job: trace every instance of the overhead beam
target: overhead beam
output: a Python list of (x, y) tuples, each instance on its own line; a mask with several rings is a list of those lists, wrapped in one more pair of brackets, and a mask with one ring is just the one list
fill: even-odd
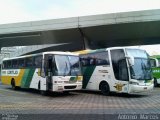
[(131, 45), (150, 44), (155, 44), (160, 43), (156, 40), (160, 39), (160, 10), (148, 10), (144, 11), (126, 12), (121, 13), (117, 13), (98, 15), (67, 18), (51, 20), (36, 21), (19, 23), (12, 24), (8, 24), (0, 25), (0, 47), (9, 46), (18, 46), (33, 45), (48, 44), (71, 43), (75, 46), (79, 43), (83, 45), (83, 49), (85, 48), (89, 48), (93, 46), (97, 47), (98, 46), (102, 47), (115, 46)]

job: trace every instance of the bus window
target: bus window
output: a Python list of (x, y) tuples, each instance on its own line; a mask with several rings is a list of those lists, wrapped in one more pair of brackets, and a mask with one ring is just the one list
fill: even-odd
[(127, 59), (123, 59), (118, 62), (118, 66), (119, 70), (118, 69), (119, 73), (119, 79), (121, 80), (128, 81), (129, 79), (127, 72), (128, 73), (127, 69), (126, 60)]
[(81, 58), (81, 62), (82, 66), (88, 66), (95, 65), (96, 60), (94, 58), (93, 59), (91, 55), (82, 55)]
[(97, 53), (93, 53), (85, 55), (81, 55), (80, 58), (81, 56), (81, 62), (82, 66), (88, 66), (97, 65), (95, 66), (102, 65), (109, 65), (109, 61), (108, 52), (99, 52)]
[(158, 68), (160, 65), (160, 59), (156, 59), (158, 60)]
[(4, 60), (2, 68), (5, 69), (7, 68), (7, 62), (5, 61)]
[[(126, 80), (122, 78), (119, 73), (121, 72), (119, 70), (121, 69), (119, 67), (121, 67), (121, 65), (119, 66), (119, 63), (123, 64), (120, 62), (120, 61), (124, 59), (125, 59), (125, 57), (124, 50), (122, 49), (118, 49), (114, 50), (111, 50), (111, 56), (113, 68), (114, 74), (116, 79), (119, 80)], [(125, 65), (123, 62), (124, 66), (122, 67), (126, 68), (127, 66), (126, 62)], [(126, 73), (127, 75), (128, 77), (128, 72)]]
[(156, 60), (154, 59), (150, 59), (151, 67), (156, 67)]
[(34, 67), (39, 68), (41, 68), (42, 64), (42, 56), (35, 56), (34, 59)]
[(109, 62), (108, 51), (104, 52), (102, 52), (96, 53), (96, 65), (109, 65)]
[(54, 71), (57, 73), (54, 73), (61, 76), (62, 74), (63, 76), (70, 75), (70, 71), (71, 72), (69, 60), (67, 56), (57, 55), (55, 55), (55, 59), (57, 71)]
[(18, 67), (21, 68), (25, 67), (25, 60), (23, 59), (19, 59), (18, 62)]
[(81, 75), (80, 65), (79, 61), (79, 57), (75, 56), (68, 56), (70, 64), (71, 72), (70, 70), (71, 75)]
[(32, 67), (33, 65), (33, 57), (30, 57), (26, 58), (26, 67)]
[(18, 66), (18, 61), (16, 60), (12, 60), (12, 66), (13, 68), (17, 68)]
[(8, 69), (12, 68), (12, 61), (10, 60), (8, 61), (7, 62), (7, 67)]
[(55, 66), (54, 55), (52, 55), (46, 54), (44, 58), (44, 71), (46, 76), (50, 75), (47, 73), (49, 72), (53, 74), (51, 75), (55, 75)]

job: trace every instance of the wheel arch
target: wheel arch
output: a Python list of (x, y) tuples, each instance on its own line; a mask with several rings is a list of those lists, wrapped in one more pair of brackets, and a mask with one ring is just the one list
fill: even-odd
[(110, 90), (110, 87), (107, 81), (103, 80), (99, 83), (99, 91), (100, 89), (100, 88), (103, 83), (106, 83), (108, 86)]

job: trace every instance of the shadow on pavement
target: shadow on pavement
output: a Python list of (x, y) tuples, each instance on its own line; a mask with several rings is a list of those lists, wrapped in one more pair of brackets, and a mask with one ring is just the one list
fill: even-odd
[[(100, 91), (93, 91), (85, 90), (82, 90), (78, 91), (70, 91), (69, 93), (57, 92), (48, 92), (47, 95), (44, 96), (57, 97), (72, 96), (77, 95), (81, 95), (78, 93), (91, 94), (97, 95), (101, 95), (103, 96)], [(109, 96), (105, 96), (108, 97), (116, 97), (131, 98), (138, 98), (147, 97), (150, 95), (145, 93), (144, 94), (142, 93), (129, 94), (123, 93), (117, 93), (111, 92)], [(38, 90), (33, 89), (29, 89), (19, 88), (18, 90), (14, 90), (10, 87), (12, 86), (6, 86), (4, 87), (3, 88), (3, 89), (7, 89), (11, 91), (13, 91), (25, 93), (25, 92), (28, 93), (40, 95), (40, 91)]]
[[(59, 97), (70, 96), (79, 95), (75, 92), (69, 91), (71, 92), (66, 93), (68, 92), (47, 92), (47, 94), (46, 95), (42, 95), (42, 96), (46, 96), (47, 98), (47, 96), (52, 97)], [(19, 88), (16, 90), (14, 90), (10, 87), (6, 88), (5, 89), (12, 91), (21, 92), (22, 93), (26, 93), (34, 95), (34, 94), (37, 95), (41, 95), (40, 91), (35, 89), (31, 89)]]
[[(107, 96), (105, 97), (117, 97), (130, 98), (138, 98), (147, 97), (150, 95), (148, 94), (144, 93), (146, 94), (140, 93), (131, 94), (123, 93), (118, 93), (112, 92)], [(100, 91), (94, 91), (84, 90), (80, 90), (82, 91), (77, 91), (81, 93), (93, 94), (98, 95), (102, 95), (103, 96)]]

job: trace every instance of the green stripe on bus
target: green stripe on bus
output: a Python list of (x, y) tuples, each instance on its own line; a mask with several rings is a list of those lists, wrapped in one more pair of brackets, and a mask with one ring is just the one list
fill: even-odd
[(86, 88), (89, 81), (94, 71), (96, 66), (88, 66), (90, 67), (85, 67), (82, 69), (83, 75), (83, 83), (82, 88), (85, 89)]
[(34, 74), (35, 70), (36, 69), (26, 69), (24, 73), (24, 75), (21, 82), (21, 87), (24, 88), (29, 88), (30, 84)]

